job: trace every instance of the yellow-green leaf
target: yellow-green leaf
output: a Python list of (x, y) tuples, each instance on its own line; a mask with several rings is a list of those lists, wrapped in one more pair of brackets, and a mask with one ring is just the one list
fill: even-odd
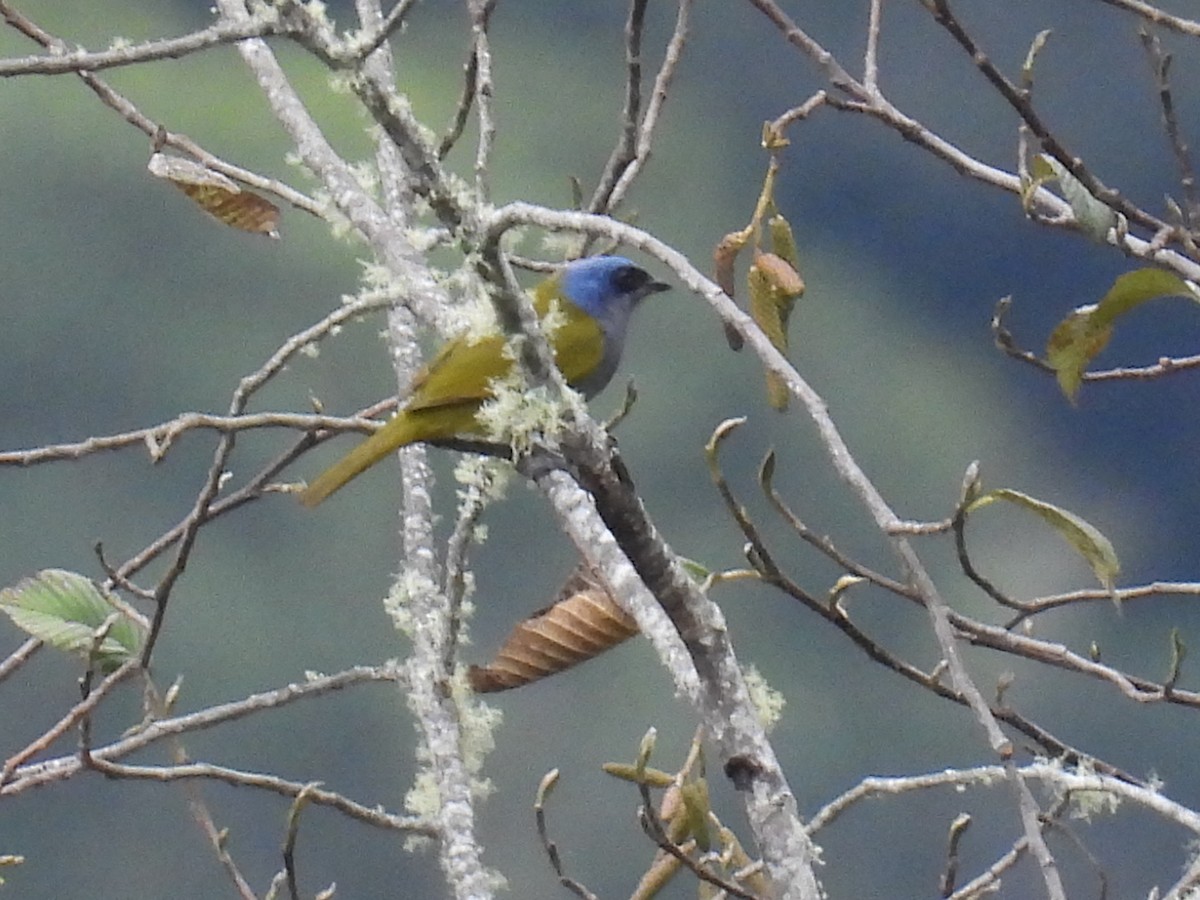
[[(804, 282), (794, 267), (777, 254), (757, 252), (748, 274), (749, 305), (751, 316), (776, 348), (786, 355), (788, 348), (788, 321), (796, 299), (804, 293)], [(791, 395), (784, 381), (772, 372), (767, 372), (766, 377), (768, 399), (772, 407), (780, 411), (786, 410)]]
[(1073, 402), (1081, 384), (1083, 374), (1091, 360), (1102, 351), (1111, 338), (1112, 324), (1100, 324), (1093, 315), (1097, 308), (1094, 304), (1074, 310), (1055, 327), (1048, 340), (1046, 350), (1047, 361), (1055, 371), (1058, 383), (1065, 396)]
[(685, 782), (680, 788), (680, 795), (684, 809), (684, 819), (686, 823), (686, 833), (695, 839), (698, 848), (706, 853), (711, 845), (708, 823), (708, 816), (711, 809), (706, 780), (701, 778), (694, 781)]
[(1112, 544), (1100, 531), (1082, 518), (1066, 510), (1011, 489), (996, 489), (982, 494), (969, 504), (966, 510), (968, 514), (997, 500), (1007, 500), (1038, 515), (1051, 526), (1084, 557), (1100, 582), (1107, 590), (1112, 590), (1115, 577), (1119, 572), (1120, 565)]
[(637, 784), (643, 783), (655, 788), (668, 788), (675, 782), (675, 777), (669, 773), (650, 767), (639, 768), (632, 764), (607, 762), (602, 764), (602, 770), (607, 774)]
[(1119, 276), (1099, 303), (1080, 307), (1074, 310), (1054, 329), (1047, 343), (1047, 360), (1054, 369), (1061, 388), (1066, 396), (1073, 400), (1081, 383), (1083, 374), (1090, 362), (1108, 343), (1117, 319), (1149, 300), (1164, 296), (1184, 296), (1195, 301), (1200, 301), (1196, 288), (1175, 274), (1156, 268), (1143, 268)]
[(32, 636), (62, 650), (86, 656), (92, 651), (97, 631), (115, 612), (118, 616), (96, 649), (96, 657), (103, 671), (112, 671), (139, 653), (144, 635), (143, 627), (116, 609), (90, 579), (70, 571), (48, 569), (18, 583), (16, 587), (0, 590), (0, 609), (20, 628)]
[(784, 260), (798, 272), (800, 267), (796, 242), (790, 224), (782, 214), (777, 213), (768, 220), (768, 231), (770, 235), (772, 252)]

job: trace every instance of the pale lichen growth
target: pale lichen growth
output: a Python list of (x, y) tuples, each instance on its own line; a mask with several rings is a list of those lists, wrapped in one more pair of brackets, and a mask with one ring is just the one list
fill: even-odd
[(439, 325), (443, 333), (460, 335), (469, 343), (473, 344), (485, 338), (496, 336), (499, 332), (494, 306), (491, 301), (487, 285), (475, 270), (474, 266), (467, 263), (447, 275), (443, 283), (448, 293), (458, 301), (453, 306), (445, 310)]
[(361, 269), (360, 280), (366, 289), (379, 290), (390, 288), (395, 284), (396, 280), (393, 272), (388, 266), (366, 259), (358, 259)]
[[(415, 776), (413, 785), (406, 794), (404, 804), (407, 811), (413, 815), (435, 822), (441, 805), (440, 792), (433, 774), (430, 770), (424, 769)], [(410, 835), (405, 842), (405, 849), (409, 851), (428, 849), (433, 843), (433, 839), (420, 835)]]
[(460, 514), (467, 503), (484, 505), (504, 499), (511, 479), (511, 468), (499, 460), (486, 457), (469, 455), (461, 458), (454, 470), (454, 478), (460, 486), (457, 494), (460, 504)]
[(354, 83), (353, 76), (347, 72), (343, 71), (335, 71), (328, 76), (327, 81), (331, 93), (337, 95), (350, 95), (353, 91)]
[(414, 226), (406, 229), (404, 233), (405, 239), (417, 253), (424, 254), (430, 251), (443, 242), (446, 236), (443, 229), (419, 227)]
[(547, 254), (564, 260), (577, 258), (582, 252), (586, 236), (569, 232), (546, 232), (542, 238), (542, 245)]
[[(480, 408), (477, 417), (489, 439), (508, 442), (517, 456), (526, 453), (536, 442), (555, 447), (565, 411), (576, 411), (583, 402), (572, 390), (555, 401), (548, 386), (529, 387), (522, 367), (518, 365), (521, 337), (506, 342), (502, 354), (515, 364), (506, 376), (490, 380), (493, 397)], [(560, 305), (555, 298), (540, 323), (544, 335), (549, 342), (566, 321)]]
[[(1091, 822), (1093, 817), (1109, 816), (1114, 815), (1120, 806), (1122, 800), (1114, 793), (1103, 789), (1091, 790), (1073, 789), (1070, 793), (1071, 806), (1070, 813), (1071, 818)], [(1083, 757), (1074, 772), (1077, 776), (1083, 778), (1094, 778), (1096, 774), (1094, 763)]]
[(541, 328), (547, 340), (552, 341), (554, 336), (566, 323), (566, 317), (558, 298), (552, 298), (547, 313), (541, 320)]
[(557, 437), (563, 418), (564, 404), (552, 398), (548, 386), (541, 386), (530, 389), (525, 386), (525, 380), (518, 372), (500, 379), (493, 379), (490, 386), (495, 396), (482, 405), (476, 417), (488, 439), (508, 442), (517, 456), (527, 453), (536, 443), (557, 447)]
[(444, 182), (449, 192), (451, 200), (461, 209), (471, 209), (475, 207), (477, 198), (475, 192), (474, 186), (453, 172), (447, 172), (444, 176)]
[(770, 686), (755, 666), (748, 666), (744, 672), (744, 678), (751, 700), (761, 724), (769, 733), (781, 718), (786, 701), (782, 693)]
[(411, 636), (415, 628), (415, 623), (410, 607), (412, 598), (416, 595), (438, 593), (439, 587), (427, 577), (415, 570), (409, 569), (401, 573), (394, 581), (384, 602), (385, 611), (392, 620), (395, 628), (403, 634)]
[(350, 166), (350, 172), (355, 181), (369, 194), (375, 194), (379, 184), (378, 171), (372, 163), (365, 161), (360, 161)]
[(461, 746), (464, 763), (472, 777), (472, 787), (477, 797), (484, 797), (490, 794), (494, 788), (490, 780), (481, 775), (486, 758), (495, 748), (494, 734), (504, 718), (502, 711), (486, 704), (469, 687), (466, 668), (459, 666), (451, 680), (451, 692), (460, 710)]
[(301, 5), (315, 26), (332, 30), (333, 25), (328, 16), (327, 7), (323, 0), (308, 0)]
[[(503, 233), (500, 239), (500, 247), (503, 252), (510, 255), (516, 253), (521, 243), (529, 233), (528, 226), (516, 226)], [(484, 210), (482, 214), (486, 215), (488, 211)]]

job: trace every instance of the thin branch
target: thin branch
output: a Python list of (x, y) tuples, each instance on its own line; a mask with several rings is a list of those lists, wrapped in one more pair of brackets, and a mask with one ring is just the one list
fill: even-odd
[(0, 772), (0, 794), (4, 793), (10, 782), (17, 780), (17, 772), (24, 763), (47, 748), (91, 714), (98, 704), (120, 684), (140, 668), (138, 661), (130, 660), (120, 666), (76, 704), (57, 722), (24, 748), (8, 758)]
[(1175, 689), (1167, 691), (1164, 685), (1136, 676), (1128, 675), (1113, 668), (1093, 661), (1071, 651), (1065, 645), (1027, 637), (998, 626), (987, 625), (953, 613), (953, 623), (971, 643), (1011, 653), (1052, 666), (1079, 673), (1112, 684), (1126, 697), (1140, 703), (1153, 703), (1164, 702), (1193, 707), (1200, 707), (1200, 693)]
[[(782, 115), (778, 121), (789, 123), (804, 117), (820, 106), (867, 115), (878, 120), (903, 138), (951, 166), (956, 172), (1019, 197), (1025, 197), (1025, 185), (1019, 175), (984, 163), (899, 110), (877, 91), (872, 93), (845, 70), (834, 55), (802, 29), (772, 0), (747, 0), (756, 8), (763, 12), (787, 39), (819, 67), (836, 92), (819, 92), (803, 106)], [(1164, 242), (1144, 239), (1124, 229), (1113, 229), (1108, 236), (1109, 243), (1127, 256), (1159, 265), (1191, 280), (1200, 280), (1200, 265), (1186, 254), (1167, 248)], [(1065, 200), (1040, 186), (1029, 199), (1031, 218), (1045, 225), (1076, 232), (1077, 227), (1073, 212)], [(1178, 238), (1178, 230), (1160, 222), (1163, 227), (1155, 229), (1155, 235)], [(1139, 210), (1138, 219), (1158, 220)], [(922, 0), (926, 5), (933, 0)]]
[(479, 132), (474, 170), (477, 202), (481, 204), (489, 203), (491, 198), (489, 182), (496, 132), (494, 94), (495, 86), (492, 68), (492, 57), (488, 27), (496, 0), (469, 0), (468, 5), (471, 14), (474, 67), (474, 91), (478, 116)]
[(1010, 609), (1021, 610), (1025, 608), (1023, 604), (1008, 597), (975, 569), (966, 546), (965, 529), (967, 518), (964, 506), (960, 506), (953, 517), (952, 524), (956, 554), (960, 567), (967, 578), (982, 590), (998, 604)]
[(1145, 28), (1138, 33), (1151, 64), (1159, 97), (1164, 127), (1178, 168), (1184, 200), (1183, 213), (1183, 224), (1189, 228), (1194, 228), (1200, 215), (1200, 201), (1197, 196), (1196, 176), (1185, 137), (1182, 132), (1176, 113), (1169, 75), (1172, 57), (1164, 51), (1158, 37)]
[[(91, 750), (92, 760), (116, 761), (145, 748), (176, 736), (214, 727), (271, 709), (289, 705), (299, 700), (318, 697), (361, 683), (401, 681), (403, 676), (392, 666), (358, 666), (333, 675), (321, 676), (274, 690), (251, 695), (240, 700), (208, 707), (195, 713), (150, 721), (134, 732), (114, 742)], [(86, 768), (77, 754), (27, 764), (23, 762), (54, 742), (44, 736), (35, 742), (36, 748), (23, 750), (9, 761), (21, 757), (15, 765), (6, 764), (7, 775), (0, 777), (0, 797), (23, 792), (32, 788), (65, 780), (78, 774)], [(58, 736), (68, 730), (83, 716), (89, 714), (111, 689), (137, 667), (135, 663), (125, 665), (107, 678), (52, 729)]]
[(117, 434), (91, 437), (79, 442), (47, 445), (29, 449), (0, 452), (0, 465), (25, 467), (45, 463), (80, 459), (96, 453), (140, 445), (146, 446), (153, 461), (160, 461), (180, 435), (193, 430), (212, 430), (224, 434), (267, 428), (280, 428), (302, 431), (352, 432), (369, 433), (382, 423), (361, 416), (341, 417), (313, 414), (265, 412), (225, 416), (201, 413), (184, 413), (169, 421)]
[(244, 770), (208, 763), (196, 762), (162, 766), (129, 765), (115, 762), (100, 750), (92, 754), (92, 767), (112, 778), (170, 783), (177, 781), (215, 781), (237, 787), (251, 788), (293, 799), (305, 793), (309, 802), (339, 811), (348, 817), (372, 826), (403, 833), (437, 837), (439, 833), (433, 823), (419, 817), (397, 815), (385, 812), (378, 805), (366, 806), (350, 799), (339, 793), (305, 783), (287, 780), (274, 775)]
[(587, 207), (589, 211), (598, 213), (611, 211), (610, 197), (623, 170), (635, 159), (637, 126), (641, 115), (641, 86), (642, 70), (641, 47), (644, 28), (644, 19), (648, 0), (630, 0), (625, 26), (625, 53), (626, 71), (624, 104), (617, 142), (607, 161), (592, 198)]
[(1106, 603), (1116, 602), (1123, 607), (1127, 602), (1159, 596), (1200, 596), (1200, 582), (1153, 582), (1145, 585), (1127, 588), (1117, 588), (1110, 590), (1105, 588), (1085, 589), (1037, 598), (1022, 602), (1021, 611), (1003, 626), (1011, 630), (1026, 619), (1046, 611), (1069, 605), (1102, 601)]
[[(1072, 771), (1055, 762), (1034, 762), (1018, 768), (1017, 773), (1022, 780), (1036, 780), (1062, 791), (1108, 793), (1153, 812), (1158, 816), (1200, 836), (1200, 814), (1170, 799), (1157, 789), (1082, 770)], [(933, 789), (968, 787), (993, 787), (1005, 777), (1000, 766), (983, 766), (970, 769), (949, 769), (930, 774), (895, 777), (867, 777), (818, 811), (810, 821), (810, 829), (815, 832), (830, 825), (843, 813), (864, 799), (879, 796), (893, 796)]]
[(690, 871), (700, 880), (714, 887), (724, 895), (740, 898), (744, 900), (764, 900), (759, 895), (744, 889), (738, 885), (725, 879), (692, 857), (683, 846), (679, 845), (668, 836), (662, 822), (649, 803), (649, 787), (643, 782), (638, 785), (647, 801), (638, 809), (638, 819), (646, 835), (664, 852), (680, 862), (683, 867)]
[(1100, 0), (1110, 5), (1135, 14), (1149, 22), (1192, 37), (1200, 37), (1200, 21), (1188, 19), (1171, 14), (1142, 0)]
[(43, 646), (43, 642), (35, 638), (29, 638), (0, 662), (0, 684), (16, 672), (35, 655), (38, 650)]
[(1041, 144), (1044, 151), (1055, 159), (1082, 184), (1091, 195), (1128, 219), (1156, 232), (1170, 228), (1169, 224), (1131, 203), (1116, 191), (1102, 184), (1084, 164), (1081, 159), (1069, 153), (1035, 110), (1026, 95), (996, 68), (951, 10), (948, 0), (921, 0), (936, 22), (944, 28), (970, 57), (978, 69), (1021, 118)]
[[(133, 103), (98, 77), (88, 72), (77, 72), (78, 77), (91, 89), (104, 104), (118, 113), (129, 123), (140, 130), (157, 145), (169, 146), (192, 157), (207, 167), (256, 189), (273, 194), (294, 207), (322, 218), (327, 214), (321, 204), (304, 194), (278, 181), (231, 164), (212, 154), (184, 135), (165, 130), (160, 124), (143, 115)], [(65, 42), (21, 16), (21, 31), (39, 44), (56, 52), (70, 52)], [(5, 0), (0, 0), (0, 8), (12, 13)]]
[(654, 82), (649, 101), (643, 114), (642, 81), (642, 45), (646, 0), (631, 0), (625, 28), (626, 48), (626, 89), (619, 136), (586, 209), (595, 213), (611, 213), (620, 205), (632, 184), (642, 170), (652, 151), (653, 138), (686, 44), (691, 10), (694, 0), (679, 0), (675, 24)]
[[(115, 47), (107, 51), (68, 50), (62, 42), (53, 43), (62, 51), (52, 55), (0, 60), (0, 78), (27, 75), (79, 74), (164, 59), (177, 59), (202, 50), (255, 37), (264, 37), (289, 33), (289, 29), (268, 7), (265, 11), (244, 22), (234, 23), (223, 20), (208, 27), (177, 38), (162, 38), (140, 44)], [(46, 38), (46, 33), (15, 9), (5, 0), (0, 0), (0, 13), (6, 22), (20, 32), (40, 43)]]
[(878, 53), (882, 19), (882, 0), (870, 0), (870, 5), (867, 34), (867, 39), (863, 70), (863, 86), (868, 93), (877, 94), (879, 90), (878, 83)]
[(399, 0), (387, 15), (372, 23), (364, 22), (363, 33), (358, 36), (362, 44), (351, 53), (361, 60), (365, 60), (381, 47), (387, 39), (403, 27), (407, 15), (416, 6), (417, 0)]
[(688, 35), (690, 15), (694, 0), (679, 0), (676, 19), (672, 35), (667, 44), (663, 60), (654, 81), (650, 99), (638, 130), (634, 157), (620, 174), (607, 202), (606, 209), (610, 212), (620, 205), (635, 180), (644, 168), (651, 155), (654, 135), (670, 92), (670, 88), (683, 55)]

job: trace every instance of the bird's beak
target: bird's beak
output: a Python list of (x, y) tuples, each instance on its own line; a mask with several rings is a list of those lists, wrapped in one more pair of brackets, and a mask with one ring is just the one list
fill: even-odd
[(671, 289), (671, 285), (657, 281), (650, 281), (644, 286), (643, 290), (645, 295), (667, 291)]

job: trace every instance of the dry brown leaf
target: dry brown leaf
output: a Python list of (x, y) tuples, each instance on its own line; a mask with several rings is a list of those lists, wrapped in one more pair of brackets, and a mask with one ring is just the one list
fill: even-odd
[(225, 225), (244, 231), (266, 235), (276, 239), (280, 237), (278, 230), (281, 214), (279, 208), (258, 194), (244, 189), (231, 179), (192, 160), (154, 152), (147, 167), (151, 173), (176, 185), (207, 213)]
[(634, 620), (618, 606), (600, 577), (586, 565), (580, 565), (565, 582), (554, 605), (535, 613), (512, 630), (490, 665), (469, 667), (468, 678), (473, 689), (480, 693), (501, 691), (528, 684), (586, 661), (623, 642), (639, 631)]

